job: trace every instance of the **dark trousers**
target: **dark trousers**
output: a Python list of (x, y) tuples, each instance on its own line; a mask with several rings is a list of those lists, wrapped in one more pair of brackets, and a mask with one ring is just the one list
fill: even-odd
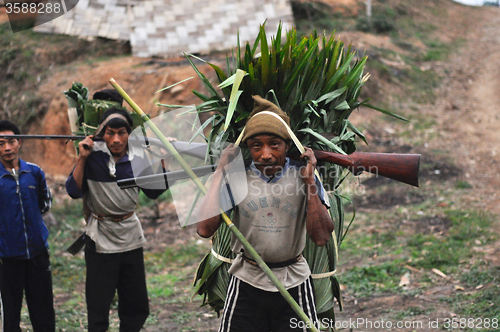
[(123, 253), (109, 254), (96, 253), (94, 241), (88, 240), (85, 250), (85, 257), (87, 270), (86, 283), (86, 296), (88, 316), (88, 332), (104, 332), (108, 330), (109, 322), (109, 312), (116, 290), (118, 293), (118, 313), (120, 320), (120, 332), (139, 332), (149, 314), (149, 306), (144, 268), (143, 249), (141, 248)]
[[(262, 332), (309, 331), (304, 326), (298, 316), (288, 303), (279, 292), (270, 292), (259, 289), (252, 286), (231, 275), (223, 314), (220, 327), (218, 332)], [(311, 276), (305, 282), (296, 287), (287, 290), (318, 329), (319, 323), (316, 312), (314, 291)]]
[(20, 315), (24, 290), (31, 323), (35, 332), (55, 332), (55, 316), (53, 304), (52, 279), (50, 261), (47, 249), (40, 254), (30, 259), (1, 258), (0, 269), (0, 289), (4, 312), (4, 332), (20, 332)]

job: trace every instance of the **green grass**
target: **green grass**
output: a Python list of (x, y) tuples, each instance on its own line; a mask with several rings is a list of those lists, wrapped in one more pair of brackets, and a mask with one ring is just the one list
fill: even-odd
[(178, 280), (179, 282), (179, 277), (169, 274), (162, 275), (154, 275), (148, 278), (147, 277), (148, 293), (151, 298), (156, 298), (167, 297), (175, 293), (175, 285)]
[(468, 182), (468, 181), (460, 180), (456, 182), (455, 187), (455, 188), (460, 189), (470, 189), (474, 187)]
[(494, 319), (500, 320), (500, 309), (498, 305), (500, 298), (500, 288), (498, 284), (500, 277), (500, 268), (483, 264), (478, 264), (473, 266), (471, 270), (460, 275), (460, 281), (468, 288), (467, 292), (459, 293), (447, 300), (461, 317), (475, 317)]
[[(409, 233), (396, 229), (386, 229), (370, 233), (362, 230), (369, 228), (377, 229), (376, 223), (371, 227), (365, 224), (367, 220), (390, 220), (395, 217), (394, 212), (380, 212), (356, 221), (360, 223), (353, 226), (350, 233), (340, 247), (340, 266), (354, 260), (360, 260), (359, 264), (339, 275), (340, 282), (348, 286), (349, 291), (358, 296), (367, 296), (381, 292), (392, 292), (397, 293), (402, 291), (398, 284), (401, 278), (408, 270), (403, 266), (407, 265), (422, 271), (429, 271), (437, 269), (447, 274), (455, 274), (469, 283), (484, 283), (491, 282), (492, 278), (491, 271), (487, 273), (473, 270), (468, 274), (463, 274), (464, 265), (474, 262), (478, 254), (474, 252), (473, 248), (478, 246), (478, 240), (481, 245), (486, 245), (496, 240), (497, 236), (489, 231), (495, 217), (482, 212), (461, 210), (447, 210), (443, 218), (449, 218), (451, 224), (445, 236), (435, 234)], [(425, 273), (419, 281), (425, 284), (432, 281)]]
[(469, 271), (465, 273), (460, 277), (460, 281), (468, 287), (477, 287), (498, 281), (500, 280), (500, 267), (491, 267), (484, 264), (478, 264), (474, 266)]
[(401, 320), (408, 320), (409, 317), (424, 315), (428, 316), (435, 308), (431, 307), (429, 308), (411, 307), (404, 310), (400, 311), (399, 311), (392, 315), (394, 319)]
[(484, 289), (472, 294), (460, 294), (454, 297), (458, 311), (463, 317), (480, 317), (487, 318), (500, 320), (500, 311), (498, 307), (498, 304), (500, 300), (500, 286), (493, 284)]
[(369, 296), (370, 294), (387, 291), (394, 291), (398, 286), (400, 277), (404, 274), (405, 270), (402, 266), (403, 265), (401, 260), (394, 260), (396, 261), (382, 263), (378, 265), (372, 266), (354, 267), (347, 272), (339, 275), (339, 277), (342, 283), (348, 286), (350, 293), (356, 296)]
[(354, 226), (350, 231), (344, 240), (341, 245), (342, 255), (351, 259), (357, 257), (378, 255), (390, 253), (396, 254), (400, 251), (398, 238), (396, 237), (403, 235), (398, 233), (388, 232), (376, 232), (372, 234), (361, 233), (355, 232), (357, 226)]

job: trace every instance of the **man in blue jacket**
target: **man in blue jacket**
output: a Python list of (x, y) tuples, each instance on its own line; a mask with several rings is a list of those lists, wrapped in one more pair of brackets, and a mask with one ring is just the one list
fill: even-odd
[[(47, 239), (49, 233), (41, 215), (51, 207), (51, 194), (47, 187), (44, 173), (38, 166), (24, 161), (19, 158), (20, 140), (11, 138), (7, 139), (0, 139), (0, 291), (3, 304), (4, 332), (20, 331), (20, 315), (24, 290), (32, 326), (35, 332), (44, 331), (55, 332), (55, 317), (53, 304), (52, 281)], [(9, 121), (0, 121), (0, 135), (16, 135), (20, 134), (18, 127)]]

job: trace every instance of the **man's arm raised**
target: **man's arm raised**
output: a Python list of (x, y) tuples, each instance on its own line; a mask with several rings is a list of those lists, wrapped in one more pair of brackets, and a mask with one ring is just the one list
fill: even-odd
[(92, 136), (88, 136), (79, 143), (79, 156), (76, 164), (72, 174), (79, 189), (82, 190), (84, 174), (85, 163), (89, 155), (91, 154), (94, 143)]
[(211, 183), (205, 196), (198, 206), (196, 213), (197, 219), (200, 220), (197, 224), (197, 233), (204, 238), (209, 238), (216, 232), (222, 221), (220, 210), (220, 189), (224, 179), (223, 170), (226, 165), (227, 165), (237, 156), (239, 149), (232, 144), (222, 151), (221, 157), (217, 168), (213, 175)]
[(312, 150), (306, 147), (304, 154), (300, 157), (306, 161), (306, 166), (301, 168), (301, 176), (306, 186), (307, 204), (306, 230), (309, 235), (315, 244), (319, 246), (325, 245), (329, 240), (334, 229), (334, 225), (326, 207), (321, 201), (318, 194), (318, 189), (316, 185), (315, 177), (314, 173), (317, 161)]

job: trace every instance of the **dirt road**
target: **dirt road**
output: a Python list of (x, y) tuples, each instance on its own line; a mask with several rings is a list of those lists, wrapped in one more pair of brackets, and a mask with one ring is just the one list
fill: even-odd
[(477, 18), (476, 24), (467, 26), (467, 44), (445, 65), (444, 69), (449, 72), (443, 84), (441, 97), (437, 102), (438, 107), (434, 116), (443, 131), (443, 137), (430, 144), (434, 147), (451, 150), (457, 163), (464, 171), (465, 177), (474, 187), (483, 202), (484, 207), (496, 213), (500, 212), (500, 197), (498, 190), (500, 183), (500, 66), (499, 62), (500, 52), (500, 9), (490, 8)]
[[(449, 24), (455, 28), (461, 26), (461, 31), (455, 30), (455, 34), (462, 33), (465, 40), (464, 45), (444, 63), (434, 63), (431, 69), (446, 74), (437, 94), (437, 100), (426, 107), (420, 107), (419, 111), (435, 121), (436, 126), (430, 129), (435, 135), (425, 145), (426, 150), (434, 152), (428, 155), (437, 156), (441, 153), (451, 159), (460, 171), (458, 177), (472, 185), (470, 192), (471, 208), (485, 210), (496, 214), (500, 213), (500, 197), (499, 193), (500, 173), (500, 8), (484, 8), (480, 11), (475, 11), (468, 16), (460, 18), (451, 16), (455, 20), (463, 20), (462, 24)], [(347, 324), (343, 330), (349, 330), (349, 322), (358, 318), (366, 323), (370, 321), (380, 323), (380, 318), (393, 310), (407, 310), (413, 308), (433, 308), (431, 315), (438, 317), (450, 317), (454, 315), (452, 309), (439, 300), (449, 298), (457, 292), (451, 283), (438, 282), (418, 297), (390, 294), (380, 294), (366, 298), (356, 298), (346, 292), (344, 311), (336, 313), (338, 321)], [(410, 316), (412, 322), (422, 326), (409, 326), (405, 328), (393, 328), (394, 331), (408, 331), (431, 332), (436, 331), (429, 320), (429, 314)], [(494, 266), (499, 266), (499, 243), (483, 250), (490, 253), (484, 259)], [(380, 328), (355, 325), (354, 331), (380, 331)], [(498, 231), (500, 226), (497, 220), (492, 226)], [(347, 263), (344, 269), (352, 268), (352, 263)]]

